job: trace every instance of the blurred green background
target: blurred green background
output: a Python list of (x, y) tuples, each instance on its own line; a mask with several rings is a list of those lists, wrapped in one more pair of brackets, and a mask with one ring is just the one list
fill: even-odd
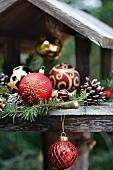
[[(0, 170), (42, 170), (43, 160), (42, 147), (42, 143), (41, 132), (13, 132), (7, 133), (1, 132), (0, 135)], [(89, 163), (89, 170), (113, 170), (113, 133), (108, 133), (102, 132), (100, 133), (93, 133), (91, 134), (93, 138), (97, 141), (97, 143), (93, 150), (90, 152)], [(112, 27), (113, 27), (113, 0), (60, 0), (72, 6), (83, 10), (95, 16)], [(73, 66), (75, 66), (75, 50), (74, 37), (69, 37), (64, 43), (64, 44), (60, 58), (51, 64), (54, 65), (58, 63), (64, 62), (69, 63)], [(100, 78), (100, 73), (99, 75), (100, 67), (100, 57), (99, 52), (100, 54), (99, 48), (97, 45), (93, 44), (92, 49), (92, 62), (93, 66), (92, 68), (93, 78), (101, 79)], [(23, 65), (27, 65), (33, 70), (38, 70), (43, 63), (43, 61), (39, 56), (35, 56), (30, 58), (27, 54), (22, 54), (21, 57), (21, 62)], [(3, 60), (3, 55), (4, 54), (0, 53), (0, 72), (3, 71), (2, 66), (4, 61)], [(45, 65), (49, 64), (51, 63), (45, 63), (47, 64)]]
[[(42, 142), (42, 137), (41, 139), (42, 134), (37, 132), (8, 132), (2, 133), (1, 131), (0, 136), (0, 170), (43, 170), (43, 161)], [(96, 145), (90, 153), (89, 160), (89, 170), (112, 170), (113, 168), (113, 133), (109, 133), (103, 132), (99, 133), (95, 132), (97, 133), (92, 133), (92, 137), (96, 140), (97, 144)], [(46, 140), (45, 142), (43, 141), (46, 146)]]

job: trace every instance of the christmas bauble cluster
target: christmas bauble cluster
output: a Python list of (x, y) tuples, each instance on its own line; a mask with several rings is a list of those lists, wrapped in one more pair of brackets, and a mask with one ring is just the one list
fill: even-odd
[(79, 86), (80, 82), (80, 77), (78, 71), (75, 70), (71, 65), (63, 63), (59, 64), (53, 67), (50, 72), (49, 75), (49, 77), (52, 83), (54, 89), (58, 90), (65, 89), (69, 91), (73, 91), (74, 90)]
[(68, 137), (60, 136), (59, 140), (52, 144), (49, 149), (48, 152), (48, 157), (53, 168), (60, 169), (58, 170), (63, 170), (69, 168), (75, 163), (77, 156), (77, 150), (74, 145), (70, 142), (68, 141)]
[(40, 73), (40, 71), (37, 73), (36, 71), (35, 73), (30, 70), (30, 69), (25, 66), (19, 66), (13, 69), (13, 74), (11, 75), (9, 83), (7, 85), (9, 89), (10, 89), (12, 93), (18, 93), (23, 100), (30, 105), (39, 103), (40, 100), (47, 100), (51, 97), (52, 91), (52, 85), (48, 77), (47, 78), (44, 74), (43, 75), (44, 71), (42, 68)]
[(93, 79), (91, 82), (90, 78), (86, 77), (86, 83), (85, 81), (84, 85), (81, 86), (81, 90), (86, 90), (87, 93), (89, 93), (88, 97), (84, 100), (84, 104), (89, 105), (93, 105), (98, 104), (105, 100), (105, 95), (103, 91), (103, 89), (105, 88), (100, 86), (100, 82), (97, 81), (97, 79)]

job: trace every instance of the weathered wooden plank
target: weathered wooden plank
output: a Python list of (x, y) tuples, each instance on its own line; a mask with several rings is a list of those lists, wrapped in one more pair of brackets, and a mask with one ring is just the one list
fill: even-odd
[(36, 6), (43, 10), (57, 19), (63, 23), (67, 25), (73, 29), (89, 39), (104, 48), (112, 48), (113, 50), (113, 29), (106, 24), (102, 22), (90, 15), (82, 11), (75, 9), (72, 7), (62, 2), (61, 2), (54, 0), (37, 0), (27, 0), (32, 3)]
[[(14, 124), (13, 121), (13, 120), (8, 118), (6, 119), (0, 119), (0, 131), (14, 132), (17, 131), (39, 131), (48, 132), (46, 131), (53, 132), (58, 132), (60, 133), (62, 129), (61, 124), (61, 116), (39, 116), (36, 120), (35, 122), (21, 121), (17, 119), (16, 119)], [(84, 115), (86, 116), (81, 115), (77, 116), (73, 115), (69, 115), (65, 116), (65, 131), (68, 132), (101, 132), (99, 131), (113, 132), (113, 116), (92, 116)]]
[(92, 115), (103, 116), (110, 115), (108, 116), (112, 115), (111, 116), (113, 115), (113, 102), (104, 102), (100, 105), (96, 106), (92, 105), (94, 106), (81, 106), (77, 109), (61, 109), (61, 111), (59, 110), (54, 110), (50, 112), (49, 111), (49, 115), (54, 115), (58, 116), (61, 115), (62, 112), (62, 115), (76, 115), (74, 116), (80, 115), (78, 116), (83, 115)]
[(111, 49), (101, 48), (101, 78), (104, 79), (108, 77), (110, 71), (111, 72), (112, 71), (111, 67), (112, 69), (112, 50)]
[(17, 1), (19, 0), (0, 0), (0, 12), (4, 11), (6, 9), (11, 6), (11, 5)]
[(101, 116), (106, 115), (111, 115), (112, 117), (113, 113), (113, 106), (110, 107), (109, 106), (107, 110), (106, 106), (91, 106), (93, 107), (89, 106), (85, 106), (85, 107), (82, 106), (78, 109), (62, 109), (62, 110), (61, 112), (58, 110), (57, 110), (50, 112), (50, 115), (58, 115), (58, 117), (61, 113), (66, 115), (73, 115), (77, 116), (77, 115), (81, 116), (79, 115), (95, 115), (99, 116), (103, 115)]
[(113, 102), (104, 102), (104, 104), (99, 106), (80, 106), (80, 108), (78, 109), (60, 109), (51, 111), (45, 116), (38, 116), (36, 120), (34, 122), (24, 121), (16, 117), (14, 121), (13, 118), (5, 117), (7, 118), (0, 119), (0, 131), (35, 131), (52, 132), (56, 132), (60, 133), (62, 129), (61, 124), (61, 116), (65, 115), (65, 131), (68, 132), (83, 132), (87, 131), (92, 132), (101, 132), (99, 131), (113, 132)]
[(88, 77), (89, 75), (91, 79), (91, 57), (90, 53), (91, 55), (91, 41), (88, 39), (84, 38), (84, 39), (78, 37), (77, 36), (75, 40), (76, 42), (76, 48), (75, 46), (76, 53), (75, 51), (76, 55), (76, 68), (77, 70), (80, 74), (80, 84), (83, 84), (85, 80), (86, 75)]

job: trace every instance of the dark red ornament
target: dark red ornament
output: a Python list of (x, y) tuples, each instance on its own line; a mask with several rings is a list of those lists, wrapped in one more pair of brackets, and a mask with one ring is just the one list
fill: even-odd
[(65, 100), (66, 99), (69, 97), (69, 92), (65, 89), (61, 89), (63, 90), (59, 90), (58, 93), (58, 98)]
[(60, 170), (63, 170), (68, 168), (72, 166), (73, 166), (74, 162), (75, 163), (77, 156), (77, 150), (74, 145), (70, 142), (68, 141), (68, 137), (64, 136), (60, 136), (59, 139), (59, 141), (57, 141), (51, 145), (48, 151), (48, 157), (52, 166), (52, 167), (56, 168)]
[(51, 81), (54, 89), (61, 90), (61, 89), (65, 89), (71, 92), (77, 88), (79, 86), (80, 82), (80, 76), (77, 70), (75, 70), (75, 68), (68, 64), (60, 63), (62, 64), (59, 64), (53, 67), (50, 72), (49, 74), (49, 78)]
[(103, 91), (107, 99), (111, 98), (112, 97), (112, 93), (110, 89), (104, 89)]

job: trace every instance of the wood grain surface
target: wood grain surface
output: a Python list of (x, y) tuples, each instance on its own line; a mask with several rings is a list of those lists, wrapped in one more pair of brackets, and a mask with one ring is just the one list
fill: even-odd
[[(39, 116), (36, 120), (35, 122), (21, 121), (17, 119), (16, 119), (14, 123), (13, 120), (8, 118), (3, 118), (5, 119), (0, 120), (0, 131), (14, 132), (19, 131), (33, 131), (48, 132), (46, 131), (53, 132), (58, 132), (60, 133), (62, 129), (61, 128), (61, 116)], [(78, 116), (71, 115), (69, 116), (65, 116), (65, 131), (68, 132), (99, 132), (103, 131), (108, 132), (113, 132), (113, 116), (93, 116), (89, 115), (82, 116), (84, 115)]]
[(4, 0), (0, 1), (0, 26), (1, 24), (0, 31), (0, 35), (1, 37), (6, 36), (12, 36), (19, 39), (25, 39), (29, 38), (30, 39), (34, 39), (39, 36), (41, 32), (45, 30), (44, 21), (44, 16), (48, 14), (59, 21), (60, 22), (69, 27), (76, 32), (77, 32), (97, 44), (104, 48), (108, 48), (113, 49), (113, 30), (111, 27), (85, 12), (82, 11), (74, 8), (65, 3), (55, 0), (5, 0), (7, 1)]

